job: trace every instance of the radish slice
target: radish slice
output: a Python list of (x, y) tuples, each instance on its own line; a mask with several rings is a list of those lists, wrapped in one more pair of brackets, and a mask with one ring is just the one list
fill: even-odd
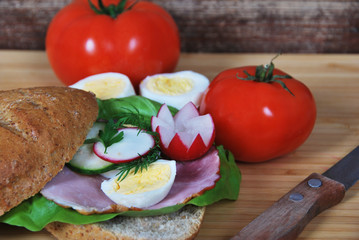
[(122, 163), (132, 161), (138, 159), (142, 156), (146, 155), (149, 151), (155, 144), (153, 137), (149, 134), (137, 128), (125, 128), (117, 130), (124, 133), (124, 138), (119, 142), (112, 145), (107, 148), (107, 152), (105, 154), (105, 146), (100, 142), (96, 142), (93, 147), (93, 151), (97, 156), (106, 161), (114, 163)]
[(214, 122), (210, 114), (200, 115), (194, 104), (190, 102), (187, 104), (173, 117), (170, 112), (166, 104), (162, 105), (156, 117), (152, 117), (151, 124), (152, 130), (158, 132), (160, 137), (160, 146), (163, 153), (173, 159), (182, 161), (193, 160), (200, 157), (206, 153), (214, 142), (215, 133)]

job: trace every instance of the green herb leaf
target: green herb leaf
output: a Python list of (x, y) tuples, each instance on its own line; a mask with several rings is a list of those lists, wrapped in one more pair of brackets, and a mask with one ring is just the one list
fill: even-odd
[(103, 152), (107, 153), (107, 148), (114, 144), (115, 143), (119, 142), (124, 138), (124, 134), (121, 130), (119, 133), (118, 129), (121, 124), (121, 122), (117, 122), (115, 123), (113, 119), (110, 119), (106, 124), (104, 130), (100, 130), (98, 135), (99, 137), (88, 139), (86, 139), (84, 143), (86, 144), (100, 142), (105, 146), (105, 151)]

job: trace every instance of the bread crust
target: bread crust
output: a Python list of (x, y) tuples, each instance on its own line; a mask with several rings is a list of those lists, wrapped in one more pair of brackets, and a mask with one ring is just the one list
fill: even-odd
[[(105, 240), (116, 240), (117, 238), (113, 233), (102, 230), (99, 226), (95, 224), (77, 225), (70, 224), (58, 222), (54, 222), (49, 224), (44, 228), (48, 231), (55, 237), (60, 240), (62, 239), (65, 240), (94, 240), (98, 239)], [(121, 238), (124, 239), (126, 238)]]
[(148, 217), (126, 217), (120, 216), (104, 222), (82, 225), (77, 225), (55, 222), (49, 224), (44, 228), (59, 240), (94, 240), (98, 239), (111, 240), (140, 240), (188, 240), (193, 239), (198, 235), (205, 211), (205, 207), (199, 207), (191, 205), (188, 205), (178, 211), (170, 214)]
[(66, 162), (70, 161), (85, 139), (88, 131), (92, 126), (98, 115), (98, 108), (95, 96), (85, 91), (63, 87), (39, 87), (37, 88), (18, 89), (7, 91), (0, 91), (0, 134), (1, 138), (0, 145), (0, 216), (23, 201), (39, 192), (63, 167)]

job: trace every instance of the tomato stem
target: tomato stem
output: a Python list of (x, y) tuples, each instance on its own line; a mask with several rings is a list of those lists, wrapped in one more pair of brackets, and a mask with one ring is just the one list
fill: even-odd
[(133, 6), (137, 4), (139, 1), (140, 0), (135, 0), (127, 9), (127, 10), (131, 10)]
[(275, 82), (279, 83), (282, 87), (292, 95), (294, 96), (294, 94), (292, 93), (281, 79), (284, 79), (293, 78), (289, 75), (273, 75), (273, 72), (275, 68), (275, 65), (273, 64), (273, 60), (277, 58), (280, 54), (280, 53), (273, 57), (272, 59), (270, 63), (271, 64), (261, 65), (256, 67), (255, 75), (254, 76), (249, 74), (246, 70), (242, 71), (246, 74), (246, 78), (239, 77), (237, 72), (237, 78), (243, 80), (248, 80), (260, 82), (269, 83)]
[[(88, 0), (90, 6), (93, 11), (98, 14), (103, 14), (108, 15), (112, 18), (114, 19), (120, 14), (126, 10), (125, 7), (127, 0), (120, 0), (118, 4), (117, 5), (113, 4), (108, 5), (107, 7), (104, 5), (102, 0), (98, 0), (98, 7), (95, 6), (91, 1), (92, 0)], [(129, 7), (131, 8), (138, 2), (136, 1)]]

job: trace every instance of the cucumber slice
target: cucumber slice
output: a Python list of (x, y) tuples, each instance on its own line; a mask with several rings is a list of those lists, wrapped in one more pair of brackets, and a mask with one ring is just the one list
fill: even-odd
[(105, 161), (98, 157), (93, 151), (93, 144), (86, 144), (82, 146), (81, 146), (73, 158), (67, 165), (69, 168), (79, 173), (88, 174), (98, 174), (106, 172), (114, 169), (119, 165), (106, 161)]
[[(67, 165), (69, 168), (76, 172), (84, 174), (98, 174), (106, 172), (114, 169), (119, 165), (106, 161), (105, 161), (98, 157), (93, 151), (93, 144), (83, 144), (79, 149), (72, 159)], [(97, 137), (99, 130), (103, 130), (105, 125), (104, 123), (95, 123), (87, 135), (87, 139)]]
[(87, 135), (86, 139), (94, 138), (98, 136), (100, 130), (104, 130), (106, 124), (102, 122), (95, 122), (91, 129), (89, 131)]

